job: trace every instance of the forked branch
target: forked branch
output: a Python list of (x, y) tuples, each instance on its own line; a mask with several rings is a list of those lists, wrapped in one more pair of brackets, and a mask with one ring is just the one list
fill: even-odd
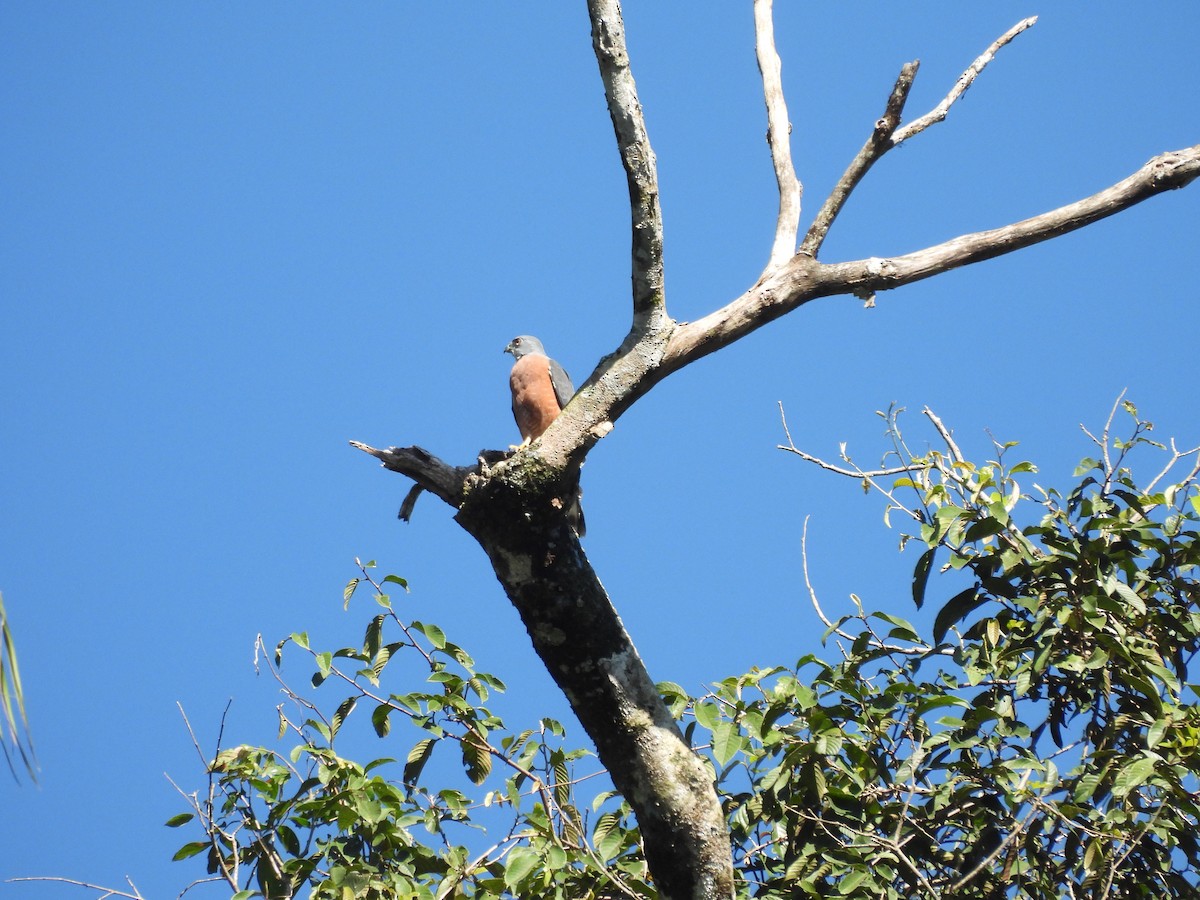
[(972, 84), (976, 78), (993, 59), (999, 50), (1024, 31), (1036, 24), (1038, 18), (1034, 15), (1019, 22), (987, 48), (958, 79), (955, 85), (947, 95), (933, 110), (901, 128), (897, 130), (893, 136), (893, 146), (897, 145), (935, 124), (944, 120), (950, 108), (966, 91)]
[(1200, 144), (1152, 158), (1135, 173), (1110, 187), (1082, 200), (1004, 227), (968, 234), (906, 255), (887, 258), (876, 257), (826, 265), (799, 253), (790, 263), (761, 279), (754, 287), (724, 307), (696, 321), (680, 324), (673, 332), (661, 367), (668, 373), (717, 350), (811, 300), (832, 295), (869, 296), (875, 292), (900, 287), (958, 267), (1003, 255), (1081, 228), (1126, 209), (1165, 191), (1185, 187), (1200, 175)]
[(883, 116), (877, 121), (872, 134), (834, 188), (814, 220), (801, 246), (801, 252), (816, 257), (830, 228), (854, 189), (873, 165), (889, 150), (932, 125), (944, 120), (950, 108), (965, 92), (1002, 47), (1036, 23), (1038, 17), (1030, 17), (1018, 23), (988, 47), (959, 78), (953, 88), (933, 110), (904, 127), (899, 127), (901, 114), (920, 61), (910, 62), (903, 67), (894, 87)]

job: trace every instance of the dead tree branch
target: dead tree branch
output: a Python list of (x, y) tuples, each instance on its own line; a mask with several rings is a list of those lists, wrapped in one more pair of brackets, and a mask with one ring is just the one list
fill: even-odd
[(932, 125), (944, 120), (950, 108), (967, 90), (1000, 49), (1038, 21), (1034, 16), (1020, 22), (990, 45), (959, 78), (955, 85), (936, 108), (903, 128), (899, 127), (904, 106), (919, 66), (919, 61), (913, 61), (903, 67), (890, 96), (884, 114), (876, 123), (872, 134), (837, 183), (815, 218), (801, 246), (801, 252), (816, 257), (833, 223), (854, 189), (874, 164), (889, 150)]
[(592, 41), (621, 158), (626, 173), (631, 205), (632, 229), (632, 270), (634, 319), (635, 330), (652, 326), (665, 316), (665, 295), (663, 261), (663, 231), (655, 156), (650, 143), (627, 52), (623, 20), (619, 0), (587, 0), (592, 27)]
[(900, 122), (904, 107), (919, 67), (919, 60), (903, 65), (888, 100), (883, 115), (876, 121), (872, 134), (848, 167), (820, 209), (801, 246), (801, 252), (811, 256), (816, 256), (830, 228), (854, 189), (878, 159), (894, 145), (893, 134)]
[(835, 295), (867, 296), (877, 291), (897, 288), (965, 265), (1000, 256), (1081, 228), (1115, 214), (1166, 191), (1184, 187), (1200, 175), (1200, 144), (1154, 157), (1129, 177), (1085, 199), (1004, 227), (968, 234), (909, 254), (888, 258), (876, 257), (826, 265), (800, 254), (785, 266), (763, 277), (754, 287), (728, 305), (696, 321), (678, 325), (672, 334), (661, 367), (671, 372), (721, 348), (813, 299)]
[(1038, 18), (1034, 15), (1019, 22), (987, 48), (958, 79), (955, 85), (943, 100), (930, 112), (897, 130), (892, 138), (893, 146), (899, 144), (929, 127), (945, 119), (950, 108), (966, 91), (972, 84), (976, 78), (993, 59), (998, 51), (1024, 31), (1036, 24)]
[(783, 264), (795, 254), (801, 209), (802, 185), (796, 176), (791, 154), (790, 138), (791, 128), (782, 83), (782, 64), (775, 45), (772, 10), (772, 0), (754, 0), (754, 11), (757, 60), (762, 79), (768, 122), (767, 139), (771, 154), (779, 192), (779, 207), (774, 240), (767, 267), (767, 271)]
[[(349, 441), (350, 445), (377, 458), (385, 468), (407, 476), (415, 481), (418, 486), (436, 495), (454, 508), (460, 507), (463, 499), (464, 484), (468, 475), (478, 470), (479, 466), (469, 467), (452, 467), (419, 446), (403, 448), (395, 447), (378, 449), (357, 441)], [(410, 514), (418, 492), (412, 490), (406, 498), (405, 503)]]

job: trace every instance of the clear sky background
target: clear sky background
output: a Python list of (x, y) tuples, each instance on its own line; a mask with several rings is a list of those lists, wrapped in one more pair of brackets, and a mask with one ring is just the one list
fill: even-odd
[[(518, 729), (549, 713), (573, 723), (477, 546), (427, 494), (406, 526), (395, 517), (409, 483), (346, 444), (419, 444), (457, 465), (515, 440), (502, 347), (517, 333), (536, 333), (579, 383), (628, 330), (628, 198), (591, 49), (584, 3), (529, 4), (8, 2), (0, 5), (0, 584), (15, 632), (41, 771), (37, 787), (0, 777), (0, 876), (59, 875), (119, 886), (128, 874), (149, 898), (174, 897), (203, 867), (168, 860), (195, 833), (161, 827), (185, 806), (163, 775), (193, 791), (204, 779), (175, 703), (182, 703), (207, 750), (231, 697), (225, 743), (273, 741), (277, 685), (253, 669), (253, 643), (304, 629), (328, 649), (357, 641), (374, 606), (365, 598), (343, 613), (341, 592), (359, 555), (411, 580), (404, 610), (438, 624), (511, 687), (497, 707)], [(810, 570), (828, 612), (849, 612), (851, 590), (869, 606), (911, 616), (910, 559), (899, 555), (877, 499), (780, 451), (779, 400), (799, 446), (831, 458), (842, 440), (865, 466), (885, 450), (879, 408), (903, 404), (918, 447), (925, 404), (951, 425), (969, 456), (991, 452), (987, 429), (1042, 465), (1039, 483), (1063, 485), (1089, 446), (1078, 423), (1099, 427), (1122, 388), (1165, 437), (1198, 444), (1200, 184), (1064, 238), (881, 296), (872, 311), (850, 297), (821, 300), (673, 376), (638, 403), (592, 453), (584, 473), (588, 552), (655, 678), (694, 688), (756, 665), (791, 662), (816, 648), (821, 629), (802, 587), (799, 533), (810, 515)], [(868, 134), (904, 61), (922, 59), (908, 118), (932, 109), (976, 55), (1023, 16), (1042, 20), (1005, 50), (942, 124), (886, 157), (857, 190), (821, 254), (825, 261), (897, 254), (1039, 213), (1109, 186), (1156, 154), (1200, 141), (1200, 7), (1192, 4), (780, 4), (777, 27), (807, 221)], [(670, 312), (680, 320), (700, 317), (751, 286), (769, 254), (776, 204), (748, 3), (629, 3), (627, 24), (635, 74), (660, 168)], [(416, 736), (402, 731), (381, 745), (363, 719), (346, 755), (403, 757)], [(0, 884), (0, 898), (81, 898), (84, 892), (60, 885)], [(298, 655), (285, 671), (303, 685), (309, 671)]]

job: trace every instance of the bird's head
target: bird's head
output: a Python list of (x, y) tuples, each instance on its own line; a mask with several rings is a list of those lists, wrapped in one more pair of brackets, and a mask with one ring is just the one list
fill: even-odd
[(537, 338), (529, 335), (521, 335), (513, 339), (504, 349), (504, 353), (510, 353), (517, 361), (524, 356), (532, 354), (545, 355), (544, 347)]

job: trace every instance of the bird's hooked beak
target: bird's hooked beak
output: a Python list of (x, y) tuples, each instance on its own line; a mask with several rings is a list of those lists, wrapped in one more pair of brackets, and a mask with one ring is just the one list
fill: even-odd
[(514, 339), (505, 347), (503, 352), (508, 354), (512, 354), (515, 359), (516, 353), (516, 349), (517, 341)]

